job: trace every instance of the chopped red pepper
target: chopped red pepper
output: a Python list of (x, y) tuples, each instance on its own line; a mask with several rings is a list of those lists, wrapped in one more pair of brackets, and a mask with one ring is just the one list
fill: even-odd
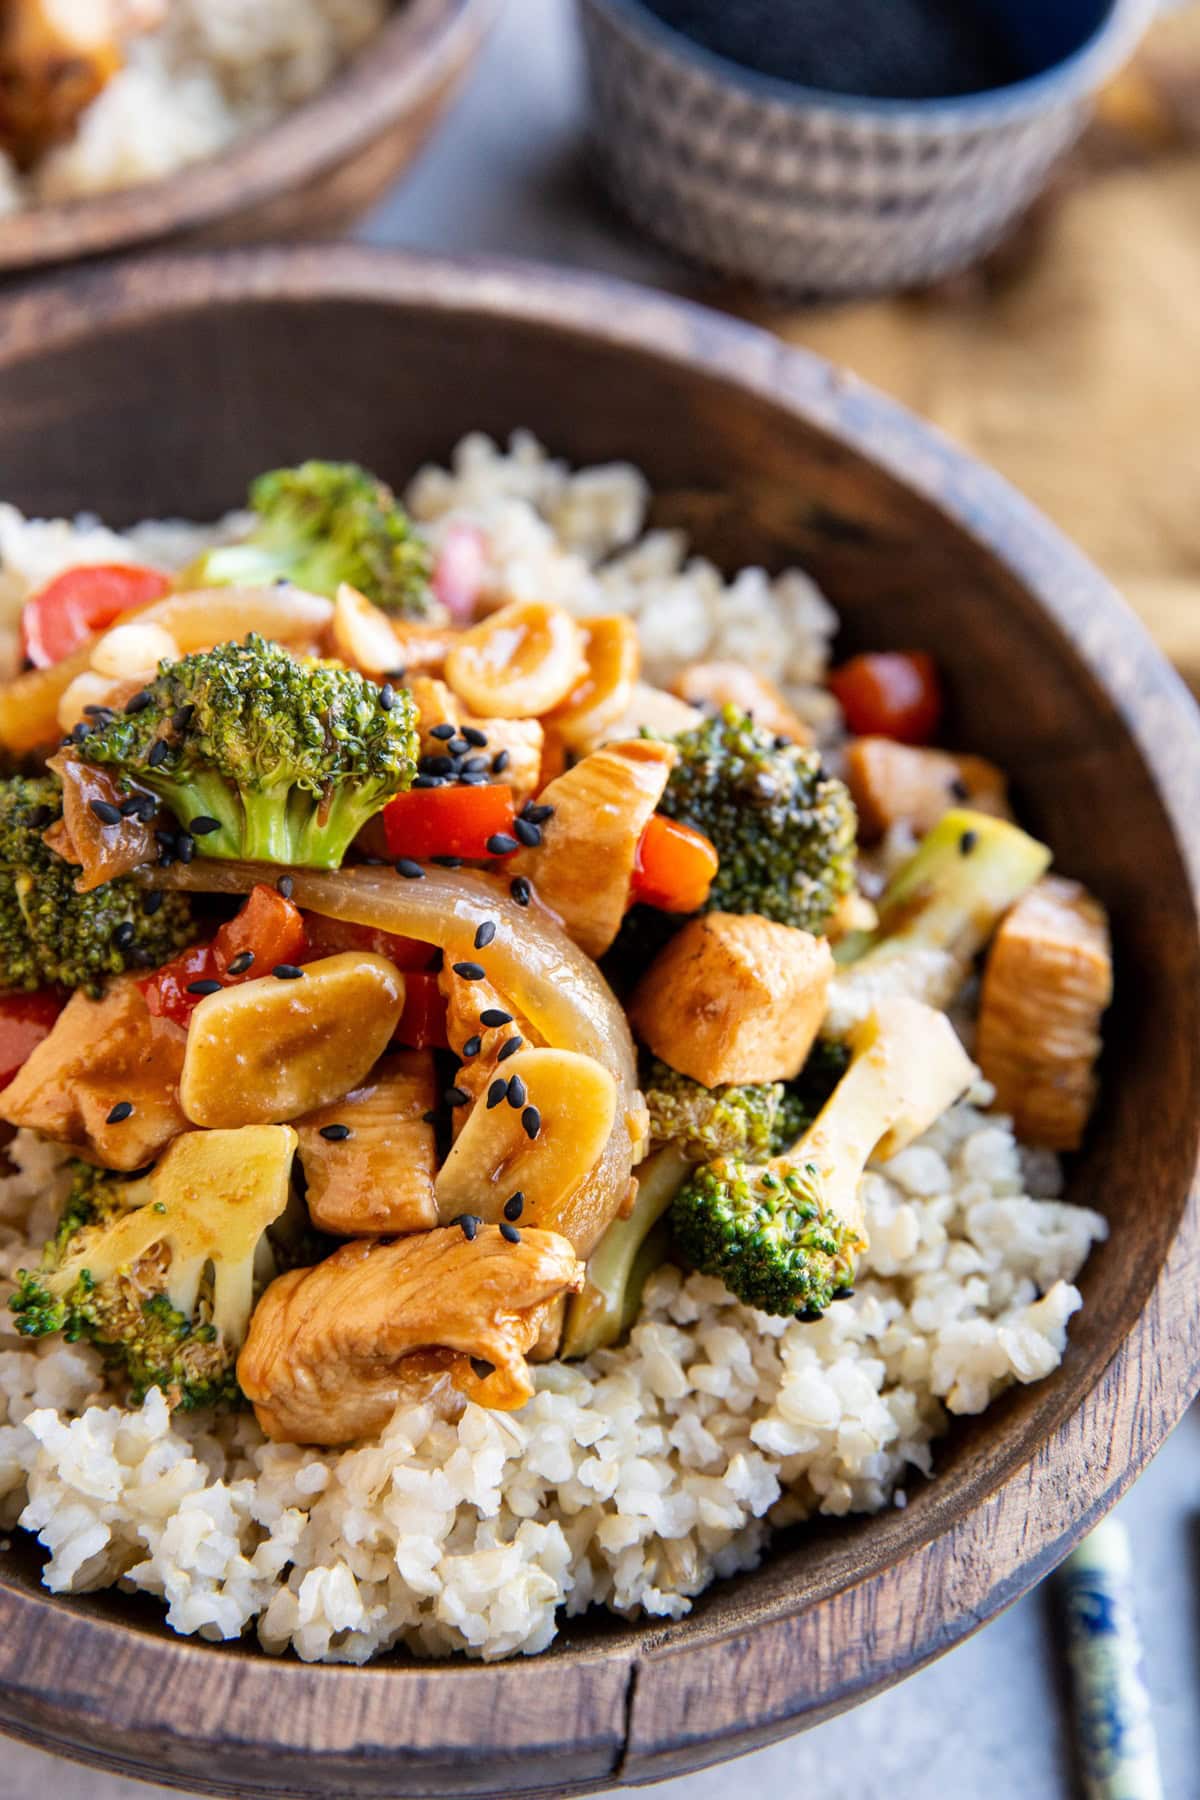
[(44, 989), (29, 993), (14, 993), (0, 996), (0, 1090), (9, 1084), (32, 1053), (49, 1034), (66, 1002), (66, 997), (55, 989)]
[(715, 847), (705, 835), (687, 825), (655, 813), (646, 825), (637, 847), (631, 890), (631, 904), (639, 902), (669, 913), (690, 913), (698, 911), (706, 902), (720, 862)]
[(171, 591), (172, 577), (156, 569), (116, 563), (77, 566), (62, 573), (27, 600), (21, 614), (22, 651), (27, 661), (39, 668), (51, 667), (79, 649), (96, 632), (106, 629), (123, 613), (149, 604)]
[(308, 950), (303, 917), (298, 908), (267, 883), (256, 884), (235, 917), (222, 925), (211, 942), (192, 945), (138, 983), (152, 1015), (165, 1017), (186, 1028), (194, 1008), (203, 995), (189, 991), (194, 983), (214, 981), (228, 987), (269, 973), (277, 964), (301, 962)]
[(842, 708), (850, 732), (857, 736), (881, 736), (912, 745), (926, 745), (934, 739), (943, 710), (941, 685), (934, 659), (926, 652), (883, 652), (858, 655), (830, 673), (829, 686)]
[(473, 621), (486, 570), (487, 540), (479, 528), (464, 521), (457, 521), (447, 527), (433, 569), (431, 585), (437, 598), (448, 610), (455, 625), (462, 626)]
[(447, 1027), (447, 1003), (441, 991), (437, 973), (410, 972), (405, 974), (405, 1003), (395, 1034), (395, 1043), (414, 1049), (449, 1049)]
[(416, 789), (396, 796), (382, 812), (389, 856), (421, 860), (440, 855), (451, 855), (473, 860), (489, 858), (488, 840), (497, 835), (512, 835), (515, 816), (512, 791), (506, 784)]
[(362, 950), (382, 955), (404, 972), (426, 970), (436, 960), (437, 948), (425, 942), (388, 932), (382, 929), (312, 913), (304, 913), (303, 920), (310, 950), (320, 955), (327, 955), (349, 950)]

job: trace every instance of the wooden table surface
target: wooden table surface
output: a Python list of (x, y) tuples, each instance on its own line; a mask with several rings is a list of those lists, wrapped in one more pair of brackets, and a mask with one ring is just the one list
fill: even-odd
[[(763, 322), (842, 357), (982, 449), (1061, 518), (1127, 588), (1160, 640), (1200, 692), (1200, 437), (1193, 424), (1200, 357), (1200, 173), (1181, 152), (1144, 188), (1136, 166), (1117, 169), (1109, 196), (1081, 189), (1065, 230), (1069, 257), (1044, 265), (1029, 289), (967, 285), (959, 293), (822, 315), (771, 312)], [(582, 143), (580, 74), (568, 0), (510, 0), (503, 23), (444, 132), (406, 183), (364, 225), (368, 240), (440, 251), (492, 251), (599, 269), (735, 305), (636, 237), (611, 212), (589, 182)], [(666, 1800), (730, 1800), (753, 1791), (769, 1797), (820, 1792), (825, 1800), (1068, 1799), (1076, 1790), (1045, 1594), (1036, 1592), (941, 1662), (847, 1716), (737, 1764), (645, 1790)], [(1194, 1412), (1122, 1505), (1139, 1551), (1138, 1591), (1166, 1792), (1177, 1800), (1200, 1793), (1200, 1625), (1192, 1598), (1199, 1564), (1200, 1418)], [(7, 1743), (0, 1755), (0, 1800), (168, 1800), (168, 1791), (98, 1774)], [(1024, 384), (985, 407), (963, 403), (963, 373), (985, 355), (1019, 367)], [(1046, 385), (1070, 398), (1057, 408), (1043, 401)], [(1062, 411), (1074, 421), (1064, 445)], [(1023, 462), (1032, 436), (1039, 455)]]

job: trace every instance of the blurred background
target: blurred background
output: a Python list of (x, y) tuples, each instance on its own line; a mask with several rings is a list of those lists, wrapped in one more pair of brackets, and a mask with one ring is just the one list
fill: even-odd
[[(1151, 24), (1152, 0), (1045, 0), (998, 9), (1020, 20), (1023, 63), (1007, 69), (1004, 46), (956, 36), (955, 9), (920, 0), (857, 0), (863, 31), (845, 36), (855, 3), (677, 0), (507, 0), (470, 75), (416, 163), (358, 224), (362, 241), (426, 251), (520, 256), (635, 279), (739, 314), (853, 369), (931, 419), (1022, 488), (1098, 561), (1138, 610), (1198, 693), (1200, 683), (1200, 4), (1165, 8)], [(933, 1794), (1055, 1800), (1081, 1791), (1051, 1583), (916, 1678), (842, 1718), (743, 1762), (646, 1791), (680, 1800), (731, 1800), (754, 1785), (763, 1794), (820, 1792), (825, 1800), (912, 1800)], [(1179, 1800), (1200, 1796), (1200, 1419), (1190, 1416), (1119, 1510), (1135, 1542), (1134, 1583), (1165, 1794)], [(0, 1794), (11, 1800), (152, 1800), (165, 1791), (75, 1768), (11, 1743), (0, 1760)], [(789, 69), (809, 83), (876, 95), (874, 108), (821, 93), (797, 110), (773, 87)], [(1024, 75), (1022, 104), (990, 106), (977, 90)], [(749, 82), (725, 85), (712, 49), (752, 63)]]

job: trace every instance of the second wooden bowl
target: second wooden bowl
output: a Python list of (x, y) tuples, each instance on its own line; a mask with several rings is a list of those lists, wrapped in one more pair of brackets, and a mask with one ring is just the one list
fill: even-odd
[(1112, 909), (1118, 955), (1118, 1000), (1108, 1023), (1104, 1094), (1088, 1149), (1072, 1168), (1070, 1194), (1107, 1212), (1112, 1236), (1088, 1261), (1066, 1361), (1050, 1380), (1013, 1392), (939, 1445), (935, 1480), (911, 1484), (907, 1509), (813, 1527), (778, 1541), (757, 1572), (718, 1584), (675, 1624), (576, 1620), (546, 1656), (491, 1666), (417, 1663), (397, 1655), (364, 1669), (271, 1661), (249, 1643), (219, 1647), (171, 1636), (150, 1604), (116, 1594), (55, 1598), (39, 1587), (37, 1546), (19, 1533), (0, 1557), (0, 1726), (32, 1741), (148, 1779), (246, 1796), (543, 1795), (658, 1780), (745, 1751), (845, 1707), (945, 1650), (1043, 1576), (1143, 1468), (1196, 1389), (1200, 1331), (1197, 1147), (1200, 1136), (1200, 722), (1190, 699), (1129, 612), (1088, 564), (1002, 482), (860, 383), (751, 329), (634, 289), (501, 264), (467, 268), (341, 248), (129, 264), (24, 295), (0, 311), (0, 495), (40, 514), (92, 509), (116, 524), (154, 513), (209, 518), (237, 501), (254, 471), (312, 454), (358, 457), (398, 483), (473, 427), (501, 436), (522, 423), (575, 462), (631, 457), (650, 476), (660, 523), (682, 523), (723, 567), (806, 565), (840, 608), (847, 646), (925, 646), (936, 653), (956, 702), (955, 738), (1012, 771), (1023, 818)]
[(214, 244), (337, 232), (367, 209), (411, 162), (450, 101), (496, 13), (499, 0), (401, 0), (384, 28), (327, 86), (265, 128), (238, 140), (221, 154), (186, 167), (171, 176), (110, 193), (33, 208), (0, 219), (0, 276), (119, 251), (170, 238)]

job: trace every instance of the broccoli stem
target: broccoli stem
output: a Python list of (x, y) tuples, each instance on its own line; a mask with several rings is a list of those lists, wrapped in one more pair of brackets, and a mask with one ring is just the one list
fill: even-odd
[(613, 1220), (589, 1258), (584, 1289), (570, 1300), (560, 1355), (566, 1358), (580, 1358), (616, 1342), (635, 1320), (647, 1278), (670, 1252), (670, 1229), (659, 1230), (678, 1190), (691, 1171), (692, 1163), (678, 1146), (668, 1145), (649, 1159), (641, 1168), (633, 1209), (627, 1217)]

